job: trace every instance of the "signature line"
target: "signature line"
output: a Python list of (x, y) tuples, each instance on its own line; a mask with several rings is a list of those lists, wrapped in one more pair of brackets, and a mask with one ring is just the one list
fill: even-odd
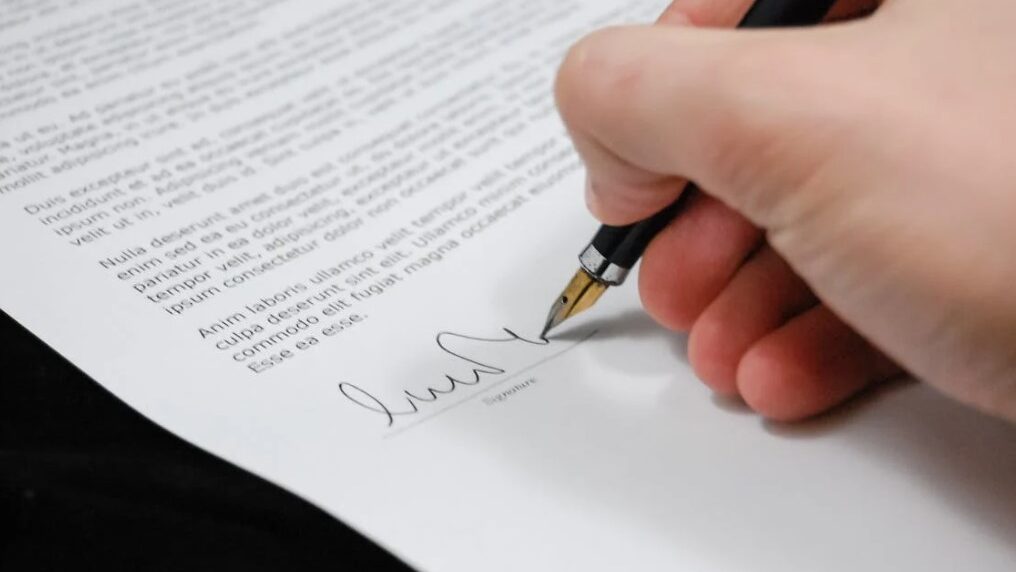
[(593, 330), (585, 336), (566, 348), (532, 364), (504, 379), (496, 381), (485, 388), (443, 408), (427, 416), (385, 434), (383, 438), (388, 439), (399, 435), (415, 427), (451, 410), (465, 403), (473, 400), (505, 383), (518, 378), (532, 370), (571, 351), (597, 335), (600, 330)]

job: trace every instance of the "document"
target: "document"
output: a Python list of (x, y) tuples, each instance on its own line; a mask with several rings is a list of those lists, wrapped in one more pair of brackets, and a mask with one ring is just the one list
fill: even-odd
[(897, 386), (829, 418), (794, 428), (768, 424), (735, 405), (712, 399), (687, 366), (684, 338), (659, 329), (640, 309), (634, 284), (610, 291), (600, 305), (546, 341), (538, 337), (549, 304), (575, 269), (577, 252), (596, 227), (580, 199), (584, 172), (557, 116), (552, 95), (553, 74), (567, 48), (588, 31), (613, 24), (652, 21), (667, 3), (661, 0), (46, 0), (0, 4), (0, 307), (133, 408), (184, 439), (306, 498), (421, 570), (554, 570), (1012, 570), (1016, 561), (1016, 440), (1011, 427), (962, 409), (916, 384)]

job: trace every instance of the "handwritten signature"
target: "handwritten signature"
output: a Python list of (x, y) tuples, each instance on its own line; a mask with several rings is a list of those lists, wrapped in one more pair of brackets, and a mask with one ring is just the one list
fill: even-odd
[(487, 344), (526, 344), (536, 346), (548, 346), (550, 342), (544, 339), (531, 340), (523, 337), (504, 327), (503, 331), (508, 336), (501, 338), (483, 338), (448, 332), (440, 332), (435, 339), (437, 346), (445, 353), (453, 357), (461, 363), (469, 364), (471, 372), (461, 378), (448, 374), (444, 374), (445, 381), (436, 386), (425, 388), (420, 394), (405, 390), (390, 404), (353, 383), (343, 382), (339, 384), (339, 389), (343, 396), (357, 406), (372, 412), (385, 419), (389, 428), (395, 424), (397, 418), (416, 415), (421, 412), (421, 406), (433, 403), (463, 387), (476, 386), (488, 378), (507, 375), (507, 370), (500, 366), (490, 363), (485, 363), (452, 350), (448, 346), (448, 341), (456, 339)]

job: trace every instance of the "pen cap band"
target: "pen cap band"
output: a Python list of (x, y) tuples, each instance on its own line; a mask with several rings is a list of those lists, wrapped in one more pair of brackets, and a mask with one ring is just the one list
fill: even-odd
[(580, 264), (585, 271), (598, 282), (611, 286), (618, 286), (624, 283), (629, 273), (630, 268), (625, 268), (611, 262), (591, 243), (579, 256)]

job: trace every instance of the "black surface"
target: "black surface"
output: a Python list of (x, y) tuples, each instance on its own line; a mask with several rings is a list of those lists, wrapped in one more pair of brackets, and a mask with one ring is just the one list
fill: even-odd
[(347, 527), (311, 505), (274, 486), (185, 443), (134, 412), (25, 331), (5, 314), (0, 313), (0, 570), (7, 572), (47, 570), (213, 570), (220, 571), (303, 570), (409, 570), (403, 564)]

